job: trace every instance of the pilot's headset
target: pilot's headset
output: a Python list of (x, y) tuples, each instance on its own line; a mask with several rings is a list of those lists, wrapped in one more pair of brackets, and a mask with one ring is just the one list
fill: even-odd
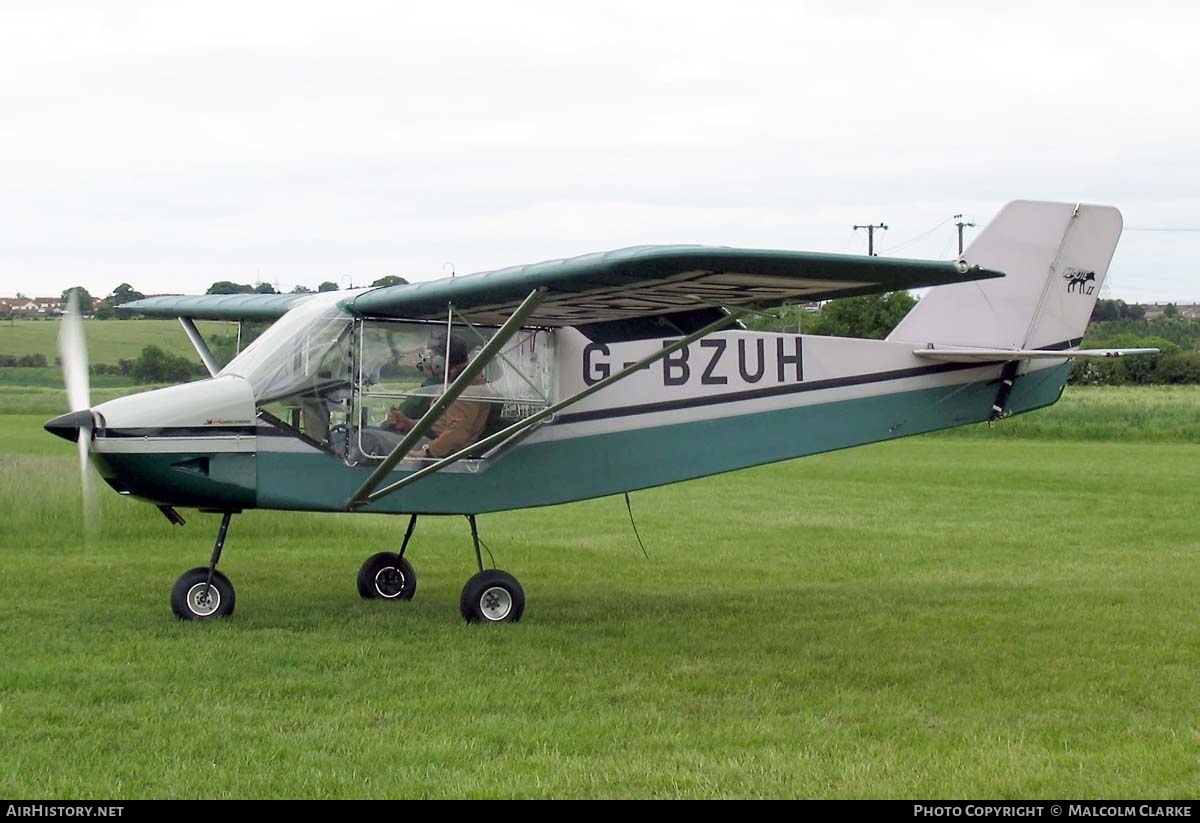
[(456, 335), (451, 335), (448, 344), (445, 337), (436, 336), (432, 338), (429, 344), (419, 357), (418, 368), (429, 377), (440, 378), (446, 374), (448, 351), (450, 369), (466, 364), (469, 359), (469, 348), (463, 340)]
[(437, 341), (431, 341), (418, 355), (417, 367), (419, 372), (428, 378), (439, 378), (445, 374), (445, 360), (444, 353), (436, 348)]

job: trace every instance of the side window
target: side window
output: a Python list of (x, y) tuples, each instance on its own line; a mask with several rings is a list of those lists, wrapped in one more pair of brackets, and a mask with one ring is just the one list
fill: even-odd
[(350, 418), (353, 381), (351, 349), (352, 324), (346, 323), (318, 325), (306, 330), (276, 351), (268, 369), (260, 370), (257, 376), (261, 378), (255, 386), (260, 414), (283, 430), (299, 434), (325, 448), (337, 451), (344, 440)]
[[(361, 322), (355, 401), (357, 429), (346, 458), (350, 463), (381, 459), (391, 453), (448, 387), (472, 363), (495, 330), (462, 324), (453, 325), (447, 334), (447, 325), (376, 321)], [(469, 446), (548, 406), (552, 383), (552, 334), (546, 330), (521, 330), (479, 373), (465, 391), (438, 416), (418, 443), (417, 459), (442, 458)], [(495, 447), (482, 449), (477, 458), (495, 453)]]

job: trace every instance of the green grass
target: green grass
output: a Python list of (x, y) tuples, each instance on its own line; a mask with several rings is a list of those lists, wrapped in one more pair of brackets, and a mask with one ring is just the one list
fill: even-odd
[[(48, 367), (0, 367), (0, 387), (63, 388), (63, 372), (57, 365)], [(131, 391), (137, 391), (137, 385), (133, 377), (128, 375), (94, 374), (89, 376), (91, 386), (97, 388), (125, 388)]]
[[(123, 359), (136, 359), (145, 346), (154, 345), (170, 353), (183, 356), (199, 364), (199, 358), (178, 321), (172, 320), (84, 320), (84, 330), (90, 362), (116, 364)], [(51, 365), (58, 353), (57, 340), (60, 320), (14, 320), (0, 322), (0, 353), (19, 356), (41, 353)], [(236, 338), (236, 324), (214, 321), (197, 321), (197, 326), (206, 339), (213, 334), (227, 334)]]
[[(69, 409), (65, 390), (41, 387), (11, 386), (0, 384), (0, 415), (40, 415), (42, 419), (63, 413)], [(117, 397), (161, 387), (158, 383), (127, 387), (93, 388), (90, 393), (92, 404), (95, 405)]]
[(467, 527), (458, 517), (422, 520), (410, 554), (421, 580), (412, 603), (363, 602), (354, 591), (354, 572), (368, 553), (398, 545), (403, 518), (250, 512), (235, 519), (222, 567), (238, 587), (237, 615), (221, 625), (180, 624), (169, 613), (167, 593), (180, 572), (207, 561), (218, 518), (189, 512), (187, 528), (173, 528), (152, 507), (104, 492), (102, 530), (89, 545), (82, 539), (72, 446), (40, 432), (41, 417), (0, 416), (0, 492), (8, 502), (0, 529), (0, 793), (10, 797), (562, 797), (567, 796), (1194, 797), (1200, 782), (1200, 688), (1195, 593), (1200, 584), (1194, 511), (1200, 448), (1194, 445), (917, 438), (771, 466), (632, 495), (649, 560), (640, 556), (620, 498), (481, 518), (482, 533), (500, 565), (519, 576), (530, 599), (524, 622), (509, 627), (464, 626), (457, 617), (457, 596), (472, 568)]
[(936, 437), (1033, 438), (1052, 438), (1057, 440), (1100, 441), (1123, 440), (1200, 443), (1200, 385), (1109, 387), (1103, 386), (1068, 386), (1061, 400), (1051, 407), (1001, 420), (993, 427), (982, 424), (939, 432)]

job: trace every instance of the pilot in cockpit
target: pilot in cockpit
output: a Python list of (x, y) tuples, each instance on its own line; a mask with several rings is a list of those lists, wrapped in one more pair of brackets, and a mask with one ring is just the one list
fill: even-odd
[[(481, 374), (466, 391), (446, 409), (434, 423), (428, 433), (428, 442), (409, 453), (410, 457), (437, 458), (448, 456), (477, 441), (483, 434), (494, 412), (500, 408), (495, 403), (477, 399), (481, 394), (489, 393)], [(434, 336), (419, 356), (418, 367), (426, 378), (425, 387), (452, 382), (469, 362), (469, 347), (460, 337), (451, 334), (448, 344), (444, 333)], [(411, 397), (401, 406), (392, 408), (380, 427), (395, 438), (392, 448), (401, 441), (399, 436), (411, 430), (428, 408), (433, 398)]]

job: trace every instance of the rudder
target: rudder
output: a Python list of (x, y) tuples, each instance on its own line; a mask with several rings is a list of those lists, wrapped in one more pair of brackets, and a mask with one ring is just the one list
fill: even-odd
[(1117, 209), (1105, 206), (1016, 200), (1006, 205), (962, 255), (966, 263), (1005, 272), (1005, 278), (933, 287), (886, 339), (927, 345), (1021, 349), (1063, 348), (1076, 345), (1085, 331), (1121, 232), (1123, 219)]

